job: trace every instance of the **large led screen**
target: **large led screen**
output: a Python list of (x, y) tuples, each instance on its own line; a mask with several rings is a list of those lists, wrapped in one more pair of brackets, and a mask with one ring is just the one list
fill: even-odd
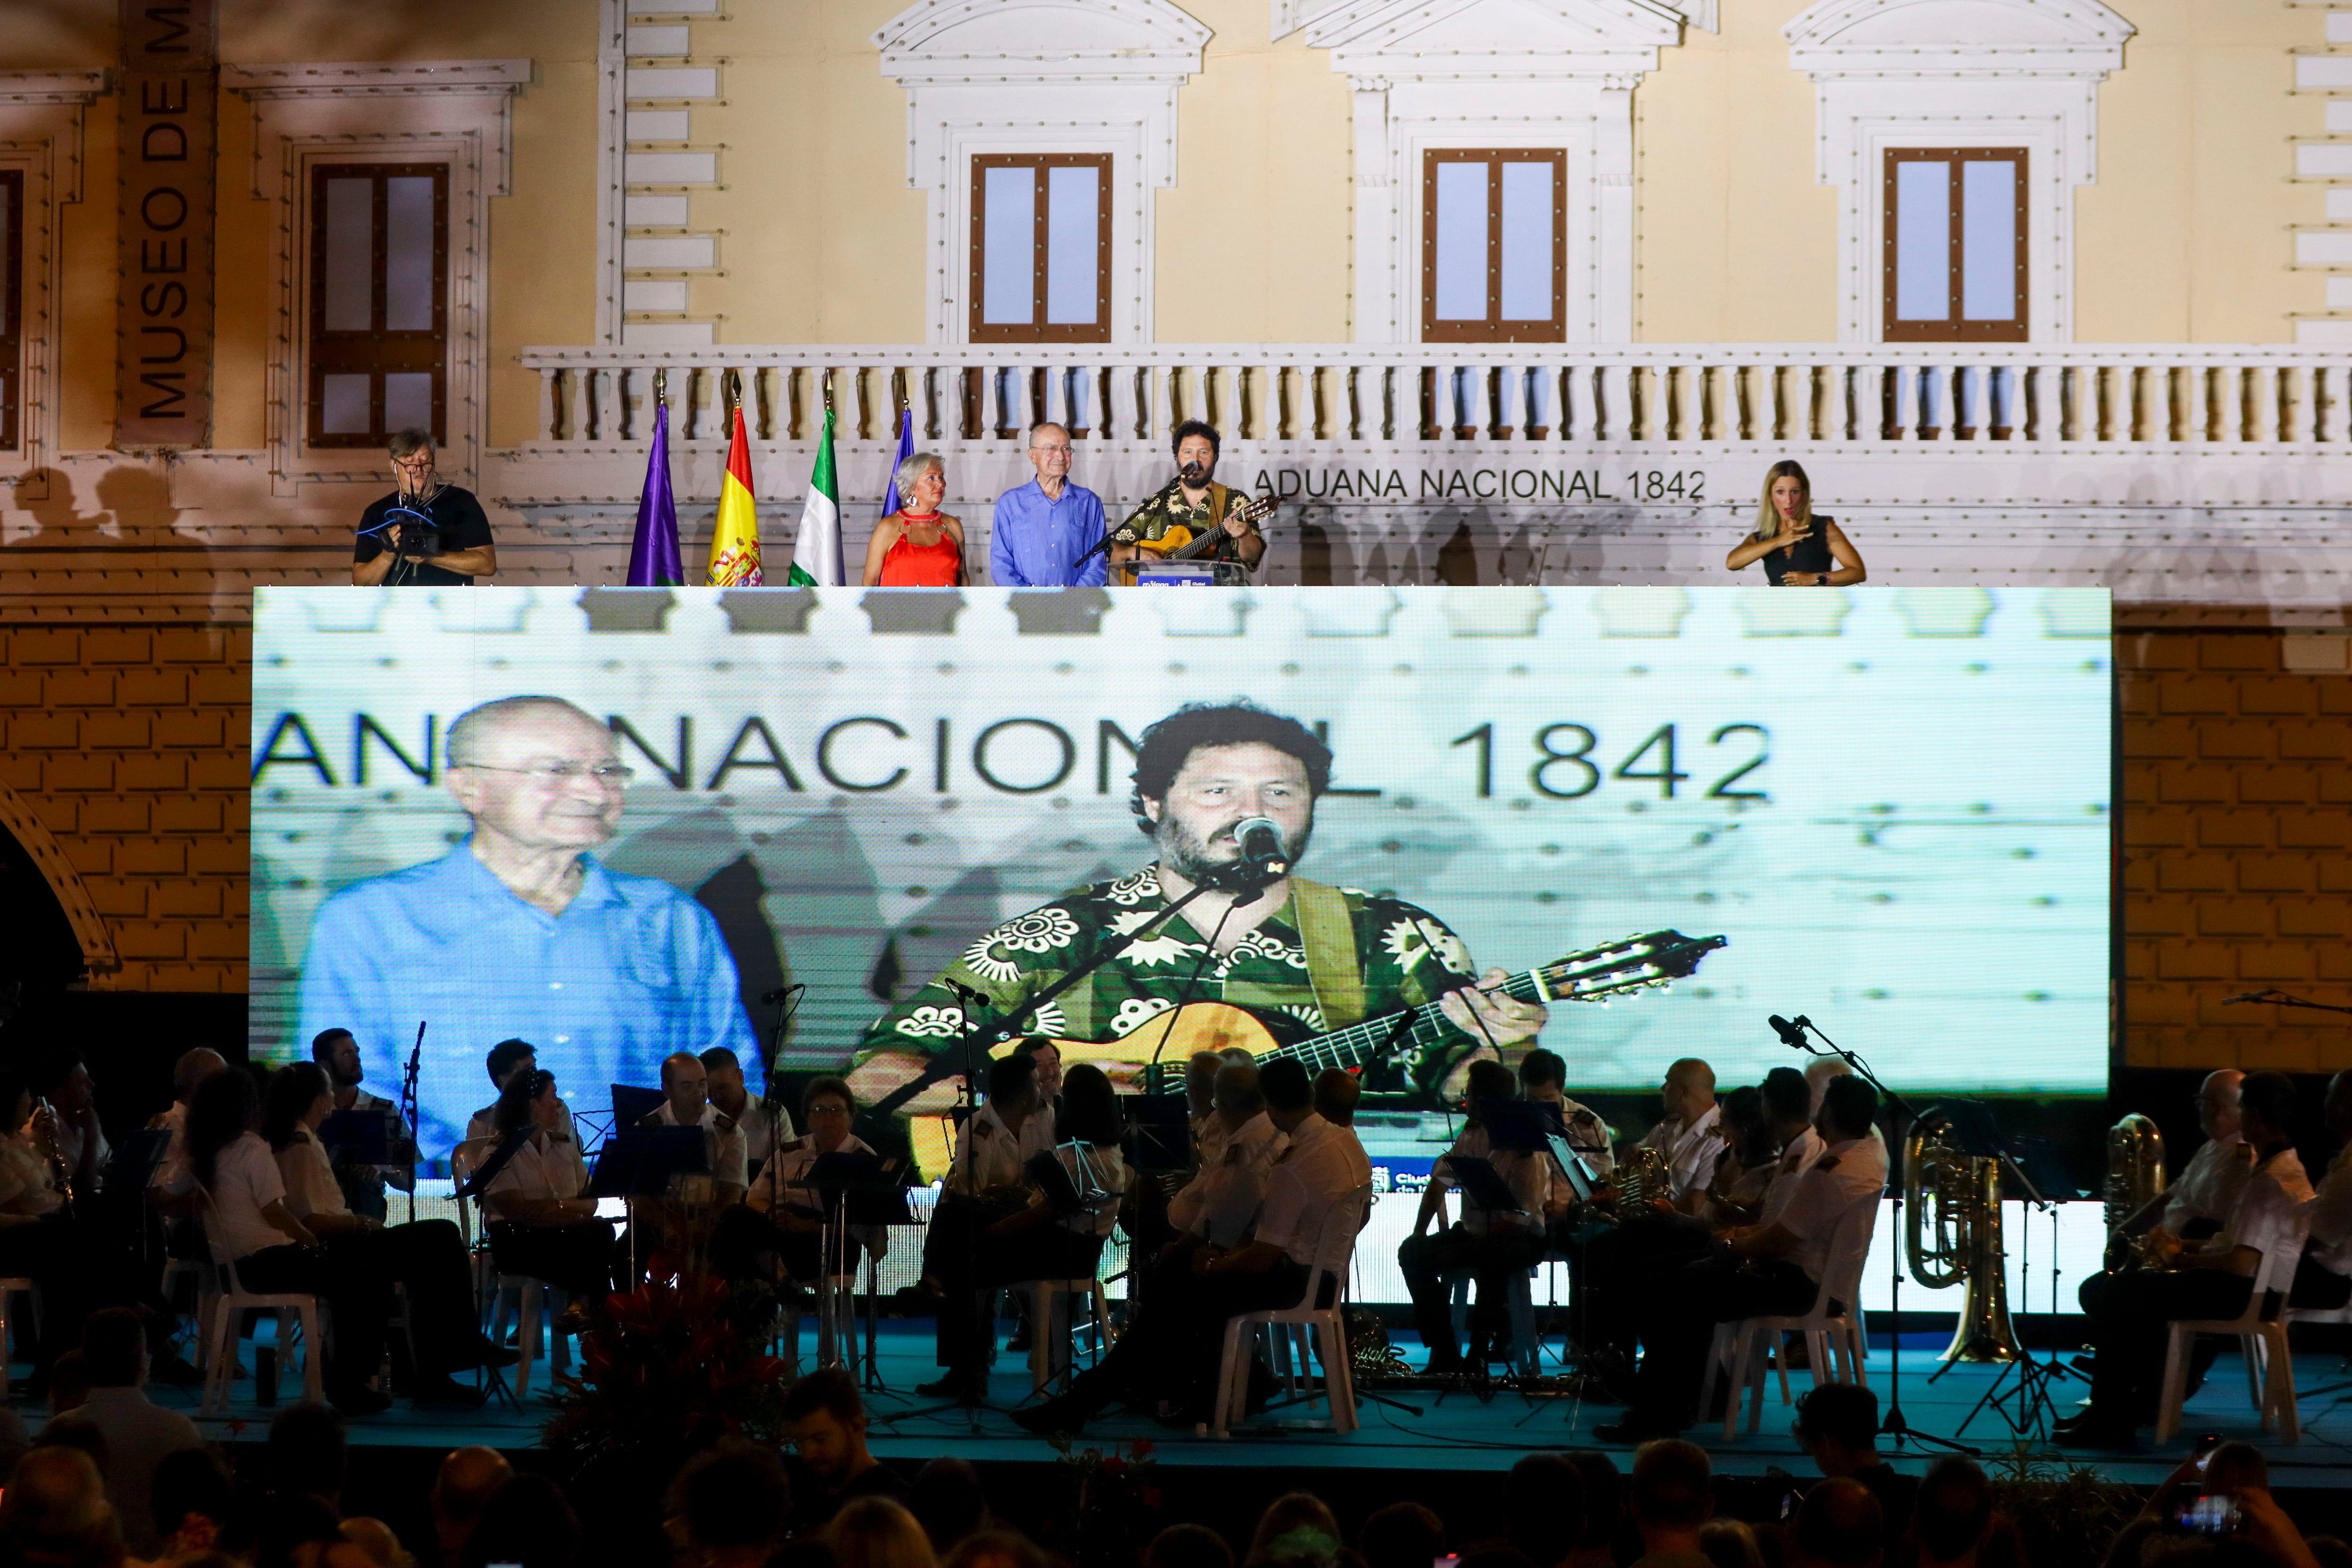
[[(1790, 1059), (1766, 1018), (1803, 1013), (1904, 1090), (2085, 1095), (2105, 1092), (2109, 1016), (2110, 605), (2103, 590), (1370, 589), (724, 592), (484, 587), (408, 593), (268, 587), (257, 591), (253, 752), (252, 1014), (256, 1056), (285, 1060), (329, 1026), (357, 1034), (373, 1086), (389, 1096), (421, 1026), (424, 1142), (443, 1151), (490, 1093), (484, 1054), (501, 1038), (529, 1038), (574, 1103), (603, 1104), (610, 1083), (654, 1084), (664, 1054), (719, 1045), (800, 1069), (921, 1060), (956, 1037), (962, 1005), (936, 975), (1003, 994), (1154, 907), (1130, 778), (1146, 729), (1188, 704), (1249, 702), (1322, 739), (1332, 757), (1297, 874), (1356, 895), (1336, 940), (1365, 972), (1369, 1011), (1439, 989), (1464, 968), (1529, 972), (1639, 932), (1725, 938), (1686, 979), (1601, 1005), (1555, 1004), (1541, 1039), (1568, 1058), (1571, 1092), (1649, 1089), (1675, 1057), (1705, 1056), (1729, 1084)], [(1180, 917), (1045, 1018), (1045, 1031), (1093, 1042), (1127, 1039), (1179, 999), (1234, 1002), (1285, 1044), (1328, 1036), (1318, 973), (1276, 924), (1221, 957)], [(1475, 1045), (1438, 1029), (1407, 1048), (1454, 1057)]]

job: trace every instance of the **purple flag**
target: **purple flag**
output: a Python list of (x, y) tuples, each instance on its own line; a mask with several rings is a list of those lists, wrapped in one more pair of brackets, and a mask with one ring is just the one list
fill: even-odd
[(629, 586), (677, 586), (685, 584), (677, 514), (670, 479), (667, 436), (667, 416), (666, 401), (656, 399), (656, 425), (639, 506), (627, 579)]
[(897, 453), (885, 483), (885, 492), (877, 521), (899, 510), (901, 503), (895, 488), (895, 478), (898, 468), (912, 453), (912, 429), (911, 408), (901, 409), (898, 416), (899, 429)]

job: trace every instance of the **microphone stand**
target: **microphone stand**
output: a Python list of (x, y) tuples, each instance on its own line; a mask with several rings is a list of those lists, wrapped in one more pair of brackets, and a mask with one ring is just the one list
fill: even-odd
[[(1902, 1411), (1899, 1399), (1901, 1356), (1900, 1296), (1905, 1183), (1897, 1168), (1902, 1137), (1892, 1135), (1888, 1146), (1889, 1187), (1893, 1195), (1895, 1233), (1890, 1238), (1890, 1369), (1888, 1406), (1880, 1424), (1879, 1434), (1891, 1437), (1898, 1453), (1906, 1440), (1974, 1457), (1981, 1451), (1965, 1444), (1921, 1433), (1910, 1426)], [(1912, 1106), (1877, 1077), (1857, 1053), (1840, 1047), (1801, 1014), (1793, 1023), (1801, 1039), (1788, 1042), (1816, 1055), (1822, 1054), (1801, 1038), (1806, 1030), (1876, 1090), (1890, 1111), (1889, 1134), (1917, 1118)], [(1859, 1313), (1861, 1306), (1857, 1300), (1852, 1309)]]
[(418, 1121), (417, 1087), (421, 1064), (421, 1048), (427, 1023), (421, 1021), (404, 1072), (402, 1100), (398, 1112), (399, 1118), (407, 1130), (410, 1147), (410, 1179), (406, 1194), (409, 1223), (414, 1224), (415, 1220), (415, 1165), (416, 1162)]

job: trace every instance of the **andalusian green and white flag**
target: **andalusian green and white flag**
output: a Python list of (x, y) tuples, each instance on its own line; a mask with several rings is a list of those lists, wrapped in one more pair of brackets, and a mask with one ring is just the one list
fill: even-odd
[(787, 579), (791, 585), (843, 585), (846, 583), (834, 448), (835, 415), (827, 408)]

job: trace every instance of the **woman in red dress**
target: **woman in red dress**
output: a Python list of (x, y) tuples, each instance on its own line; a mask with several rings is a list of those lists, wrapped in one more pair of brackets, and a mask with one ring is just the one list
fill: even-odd
[(939, 510), (945, 489), (943, 462), (938, 455), (919, 451), (900, 464), (891, 481), (901, 506), (879, 521), (870, 540), (861, 578), (864, 586), (954, 587), (963, 584), (963, 532), (960, 520)]

